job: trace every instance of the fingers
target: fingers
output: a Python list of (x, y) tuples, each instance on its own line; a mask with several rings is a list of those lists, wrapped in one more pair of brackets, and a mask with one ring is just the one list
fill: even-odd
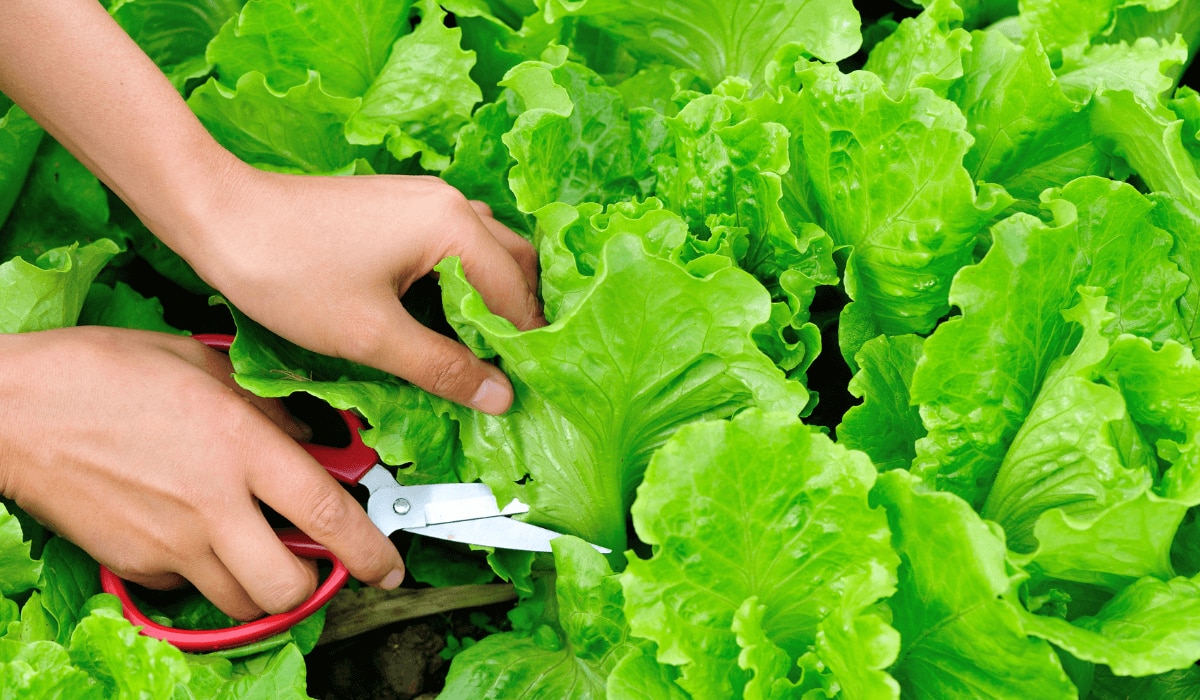
[(349, 359), (381, 368), (407, 380), (429, 392), (483, 412), (495, 415), (507, 411), (513, 400), (513, 391), (508, 379), (497, 367), (478, 358), (465, 346), (420, 324), (397, 303), (381, 299), (378, 308), (369, 310), (369, 321), (364, 319), (355, 324), (359, 342)]
[(264, 611), (250, 596), (242, 585), (215, 555), (202, 562), (198, 562), (194, 569), (183, 572), (186, 577), (205, 598), (235, 620), (248, 621), (262, 616)]
[(538, 288), (538, 260), (536, 250), (531, 243), (504, 225), (489, 216), (481, 216), (481, 220), (495, 239), (517, 263), (523, 273), (527, 286), (535, 296)]
[(225, 521), (228, 529), (214, 537), (212, 545), (214, 553), (227, 570), (242, 586), (249, 598), (261, 610), (272, 614), (292, 610), (310, 597), (318, 584), (315, 569), (307, 565), (290, 552), (252, 504), (248, 504), (246, 516), (235, 522), (229, 517)]
[[(394, 588), (402, 582), (404, 575), (403, 561), (389, 539), (371, 522), (362, 506), (318, 464), (294, 442), (281, 441), (279, 448), (269, 446), (275, 459), (261, 463), (249, 474), (251, 490), (254, 494), (340, 559), (354, 577), (372, 586)], [(297, 598), (301, 601), (312, 592), (307, 583), (302, 590), (290, 588), (298, 578), (289, 582), (269, 581), (259, 590), (257, 585), (251, 595), (278, 596), (279, 601)], [(235, 552), (230, 559), (230, 566), (262, 567), (262, 563), (250, 559), (242, 560)], [(293, 555), (282, 549), (291, 560), (288, 566), (299, 563)], [(304, 577), (306, 581), (315, 586), (315, 579)], [(289, 578), (297, 569), (287, 568)]]
[(541, 307), (536, 295), (536, 254), (533, 247), (509, 229), (488, 216), (479, 216), (477, 209), (473, 208), (467, 230), (451, 242), (447, 254), (460, 256), (466, 278), (478, 290), (491, 311), (509, 320), (519, 329), (526, 330), (546, 325)]

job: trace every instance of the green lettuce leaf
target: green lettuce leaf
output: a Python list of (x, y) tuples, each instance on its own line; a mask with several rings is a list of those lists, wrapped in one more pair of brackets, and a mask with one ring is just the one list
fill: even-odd
[[(679, 684), (697, 698), (737, 697), (751, 683), (759, 694), (786, 676), (799, 657), (810, 652), (827, 661), (827, 673), (846, 673), (845, 686), (863, 688), (865, 698), (896, 693), (894, 682), (882, 670), (892, 661), (898, 639), (886, 625), (876, 627), (872, 636), (861, 640), (841, 631), (861, 617), (871, 617), (870, 606), (893, 591), (895, 561), (883, 512), (867, 506), (867, 495), (876, 471), (863, 455), (845, 450), (790, 416), (747, 410), (728, 422), (711, 422), (684, 427), (653, 456), (631, 512), (639, 537), (656, 548), (650, 560), (632, 559), (622, 578), (632, 633), (658, 643), (658, 661), (682, 667)], [(846, 639), (879, 650), (875, 665), (835, 664), (838, 654), (855, 655), (856, 649), (839, 649), (838, 642)]]
[(75, 325), (93, 280), (109, 260), (120, 251), (119, 247), (107, 238), (80, 247), (76, 244), (47, 251), (31, 263), (19, 257), (0, 265), (0, 332), (13, 333), (66, 327)]
[(650, 454), (680, 426), (693, 420), (724, 417), (750, 405), (799, 412), (809, 398), (803, 386), (788, 380), (756, 347), (750, 332), (769, 315), (769, 299), (765, 290), (747, 274), (729, 266), (703, 278), (693, 277), (675, 263), (649, 255), (640, 239), (625, 234), (609, 240), (587, 296), (547, 327), (522, 333), (504, 319), (489, 313), (479, 294), (469, 287), (457, 261), (439, 264), (448, 317), (462, 336), (479, 338), (499, 358), (515, 388), (514, 408), (503, 416), (491, 416), (454, 407), (467, 460), (463, 480), (484, 479), (502, 502), (515, 497), (530, 505), (532, 522), (615, 549), (626, 546), (625, 515)]
[(525, 233), (534, 230), (530, 217), (520, 210), (515, 196), (509, 186), (509, 171), (516, 162), (510, 154), (502, 139), (503, 135), (513, 129), (517, 115), (516, 94), (507, 89), (497, 101), (486, 104), (475, 111), (471, 121), (460, 132), (451, 164), (442, 174), (443, 178), (469, 198), (488, 203), (496, 219), (518, 232)]
[(586, 543), (572, 537), (560, 537), (552, 541), (557, 569), (552, 589), (547, 589), (543, 618), (532, 630), (501, 633), (487, 637), (455, 657), (441, 698), (466, 700), (507, 698), (519, 695), (603, 700), (607, 675), (622, 659), (647, 643), (631, 638), (622, 605), (624, 601), (621, 584), (602, 555)]
[(1030, 634), (1046, 639), (1080, 659), (1107, 665), (1117, 676), (1144, 676), (1193, 667), (1200, 658), (1200, 583), (1192, 579), (1178, 578), (1167, 581), (1146, 577), (1125, 588), (1104, 605), (1095, 615), (1077, 618), (1069, 622), (1060, 618), (1023, 613), (1023, 625)]
[(1139, 6), (1151, 11), (1162, 11), (1176, 4), (1180, 0), (1019, 0), (1020, 22), (1025, 32), (1036, 32), (1045, 46), (1053, 51), (1088, 42), (1101, 35), (1111, 33), (1116, 23), (1118, 9)]
[(1032, 557), (1043, 575), (1118, 588), (1146, 574), (1164, 579), (1173, 575), (1169, 554), (1174, 536), (1186, 510), (1200, 499), (1200, 467), (1194, 435), (1200, 428), (1200, 367), (1188, 349), (1169, 340), (1156, 351), (1147, 340), (1124, 335), (1109, 344), (1098, 330), (1105, 321), (1104, 298), (1085, 293), (1081, 305), (1063, 314), (1083, 327), (1083, 337), (1070, 356), (1053, 369), (1043, 384), (1025, 424), (1014, 439), (981, 514), (1003, 525), (1014, 551), (1035, 551)]
[(114, 327), (131, 328), (178, 334), (185, 334), (164, 321), (162, 303), (156, 298), (146, 298), (124, 282), (117, 282), (112, 286), (101, 283), (94, 283), (90, 288), (78, 320), (78, 325), (101, 325)]
[(6, 699), (51, 700), (100, 700), (106, 697), (103, 687), (84, 671), (71, 665), (67, 650), (54, 642), (44, 641), (23, 644), (7, 639), (0, 639), (0, 686)]
[(3, 99), (0, 99), (0, 110), (4, 111), (0, 119), (0, 225), (4, 224), (20, 193), (44, 133), (34, 120), (18, 107), (10, 103), (5, 106)]
[(116, 0), (109, 8), (109, 12), (118, 23), (159, 67), (178, 90), (184, 92), (188, 81), (208, 74), (212, 67), (205, 57), (206, 48), (224, 24), (241, 10), (245, 0)]
[(111, 222), (108, 194), (101, 182), (63, 147), (52, 139), (46, 138), (39, 145), (20, 195), (0, 232), (0, 261), (19, 255), (31, 263), (50, 250), (74, 244), (84, 245), (106, 238), (124, 248), (128, 235)]
[(881, 76), (892, 99), (899, 101), (910, 87), (927, 87), (942, 97), (946, 97), (950, 84), (964, 75), (964, 56), (971, 51), (972, 35), (962, 28), (963, 10), (952, 0), (932, 0), (918, 17), (903, 19), (893, 33), (873, 47), (863, 69)]
[[(312, 174), (337, 173), (353, 167), (356, 159), (371, 156), (368, 149), (350, 144), (344, 136), (345, 123), (360, 106), (362, 100), (336, 97), (327, 93), (318, 74), (309, 73), (308, 80), (281, 93), (270, 88), (263, 73), (251, 72), (241, 76), (233, 90), (215, 81), (209, 81), (194, 91), (187, 102), (212, 135), (241, 159), (259, 168)], [(281, 123), (289, 124), (289, 129), (279, 129)]]
[(915, 456), (915, 442), (926, 434), (917, 406), (910, 404), (910, 390), (913, 374), (922, 355), (923, 341), (919, 336), (906, 335), (893, 337), (880, 336), (864, 344), (855, 359), (859, 369), (851, 380), (848, 388), (851, 394), (862, 399), (863, 403), (848, 409), (836, 431), (839, 443), (867, 453), (880, 471), (909, 467)]
[(714, 86), (727, 77), (738, 77), (760, 83), (766, 64), (781, 47), (798, 43), (812, 55), (826, 61), (837, 61), (852, 55), (860, 47), (859, 16), (849, 0), (756, 0), (734, 4), (710, 1), (700, 3), (669, 0), (663, 2), (603, 0), (538, 0), (539, 9), (546, 20), (552, 22), (572, 17), (619, 38), (621, 47), (647, 63), (661, 62), (693, 70)]
[(511, 170), (508, 181), (521, 212), (531, 213), (550, 203), (613, 202), (649, 194), (640, 183), (649, 176), (649, 162), (635, 163), (635, 135), (620, 92), (606, 85), (599, 75), (582, 65), (568, 61), (565, 47), (546, 52), (545, 60), (522, 63), (509, 72), (501, 84), (516, 94), (518, 114), (514, 126), (502, 139), (516, 163)]
[[(226, 90), (255, 73), (263, 74), (245, 107), (230, 107), (221, 115), (209, 114), (208, 128), (219, 122), (227, 132), (242, 129), (243, 122), (258, 123), (254, 111), (297, 112), (293, 120), (312, 109), (322, 132), (291, 128), (278, 136), (297, 139), (307, 132), (314, 140), (335, 139), (326, 147), (339, 151), (383, 145), (400, 161), (420, 152), (423, 167), (439, 170), (447, 166), (455, 134), (469, 119), (473, 106), (482, 98), (478, 87), (469, 77), (475, 55), (460, 48), (461, 30), (444, 26), (445, 13), (434, 0), (396, 3), (373, 0), (362, 3), (298, 3), (293, 0), (251, 0), (208, 46), (207, 57), (216, 67)], [(294, 89), (317, 82), (316, 73), (323, 96), (309, 95), (298, 105), (267, 106), (268, 96), (290, 95)], [(289, 157), (286, 144), (268, 144), (276, 159)], [(341, 114), (350, 103), (344, 100), (357, 100), (349, 114)], [(415, 16), (421, 17), (414, 29), (409, 21)], [(266, 120), (273, 126), (283, 123), (276, 118)], [(221, 92), (211, 83), (206, 88), (211, 92)], [(342, 130), (336, 138), (326, 132)]]
[(31, 557), (31, 544), (24, 539), (20, 523), (16, 516), (11, 513), (0, 503), (0, 595), (12, 596), (33, 588), (39, 582), (43, 563)]
[(973, 512), (968, 503), (951, 494), (926, 490), (915, 478), (901, 469), (881, 474), (871, 500), (886, 507), (894, 545), (901, 558), (896, 594), (888, 600), (894, 627), (900, 632), (901, 650), (890, 672), (914, 697), (1077, 698), (1077, 694), (1049, 643), (1029, 636), (1023, 625), (1023, 610), (1015, 598), (1016, 581), (1011, 577), (1002, 533)]
[(81, 620), (71, 636), (68, 648), (73, 665), (86, 672), (98, 681), (110, 697), (166, 697), (172, 694), (176, 685), (188, 681), (189, 669), (182, 653), (168, 643), (140, 635), (137, 630), (117, 612), (107, 608), (99, 608)]
[(1018, 200), (1018, 208), (1036, 213), (1040, 193), (1048, 187), (1060, 187), (1081, 175), (1101, 175), (1107, 173), (1111, 159), (1092, 140), (1087, 113), (1064, 93), (1045, 53), (1034, 36), (1023, 45), (1016, 44), (999, 31), (988, 30), (972, 33), (972, 51), (964, 57), (964, 77), (951, 86), (949, 96), (962, 110), (974, 141), (964, 159), (964, 165), (975, 179), (998, 183)]
[[(1187, 282), (1168, 258), (1171, 238), (1148, 219), (1151, 203), (1130, 186), (1098, 178), (1082, 178), (1059, 190), (1048, 190), (1042, 197), (1049, 223), (1025, 214), (1014, 215), (993, 227), (993, 245), (980, 264), (964, 269), (955, 279), (950, 298), (963, 314), (942, 324), (924, 344), (924, 357), (913, 376), (912, 401), (919, 405), (928, 436), (918, 442), (913, 471), (931, 483), (981, 505), (1011, 441), (1025, 419), (1053, 362), (1074, 347), (1077, 330), (1060, 313), (1075, 304), (1080, 284), (1104, 289), (1113, 317), (1106, 323), (1105, 332), (1128, 332), (1160, 340), (1184, 335), (1175, 303)], [(1008, 290), (1026, 290), (1017, 296)]]
[(1140, 38), (1130, 44), (1125, 42), (1090, 46), (1076, 46), (1064, 51), (1062, 64), (1055, 72), (1065, 93), (1077, 102), (1087, 102), (1094, 93), (1103, 90), (1129, 90), (1144, 104), (1152, 108), (1163, 103), (1163, 99), (1175, 86), (1180, 67), (1188, 60), (1188, 49), (1182, 38), (1176, 35), (1172, 41), (1159, 41), (1146, 37)]
[(845, 286), (860, 314), (872, 320), (883, 333), (927, 332), (949, 309), (947, 297), (952, 275), (970, 261), (977, 232), (1011, 200), (999, 188), (984, 185), (979, 196), (962, 161), (972, 141), (958, 107), (925, 88), (911, 88), (900, 102), (890, 98), (877, 75), (861, 71), (846, 75), (831, 66), (800, 66), (805, 165), (824, 216), (824, 227), (838, 246), (853, 247), (846, 265)]

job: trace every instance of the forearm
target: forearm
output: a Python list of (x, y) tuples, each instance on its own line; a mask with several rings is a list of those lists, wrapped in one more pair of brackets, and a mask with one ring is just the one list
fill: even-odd
[(13, 99), (121, 197), (163, 241), (190, 260), (204, 248), (202, 223), (242, 165), (214, 141), (155, 65), (109, 16), (97, 0), (0, 0), (0, 90)]

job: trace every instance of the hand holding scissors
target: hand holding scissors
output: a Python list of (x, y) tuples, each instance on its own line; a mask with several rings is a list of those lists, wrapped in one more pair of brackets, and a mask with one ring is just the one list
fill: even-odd
[[(455, 483), (411, 486), (400, 485), (390, 471), (379, 462), (377, 453), (361, 441), (362, 421), (350, 411), (339, 412), (351, 435), (351, 444), (343, 449), (309, 444), (301, 446), (342, 484), (366, 486), (370, 493), (366, 508), (371, 521), (386, 535), (402, 530), (421, 535), (482, 546), (550, 552), (550, 541), (561, 533), (510, 518), (530, 509), (515, 499), (501, 509), (488, 485)], [(101, 567), (101, 588), (119, 598), (127, 619), (143, 628), (144, 634), (168, 641), (184, 651), (209, 651), (252, 643), (290, 628), (321, 608), (350, 579), (346, 567), (324, 547), (298, 531), (281, 531), (280, 538), (290, 551), (303, 558), (328, 560), (334, 569), (309, 599), (290, 612), (271, 615), (235, 627), (213, 630), (183, 630), (158, 624), (141, 611), (129, 594), (124, 582), (107, 568)], [(228, 350), (232, 336), (194, 336), (211, 347)]]

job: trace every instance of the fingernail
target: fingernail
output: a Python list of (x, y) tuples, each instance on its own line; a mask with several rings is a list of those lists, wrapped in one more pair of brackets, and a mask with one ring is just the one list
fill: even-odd
[(512, 401), (512, 391), (507, 385), (489, 377), (480, 386), (470, 401), (470, 406), (482, 412), (495, 415), (502, 413), (508, 409)]
[(391, 590), (396, 588), (403, 582), (405, 575), (404, 569), (394, 569), (385, 576), (381, 581), (379, 587), (385, 590)]

